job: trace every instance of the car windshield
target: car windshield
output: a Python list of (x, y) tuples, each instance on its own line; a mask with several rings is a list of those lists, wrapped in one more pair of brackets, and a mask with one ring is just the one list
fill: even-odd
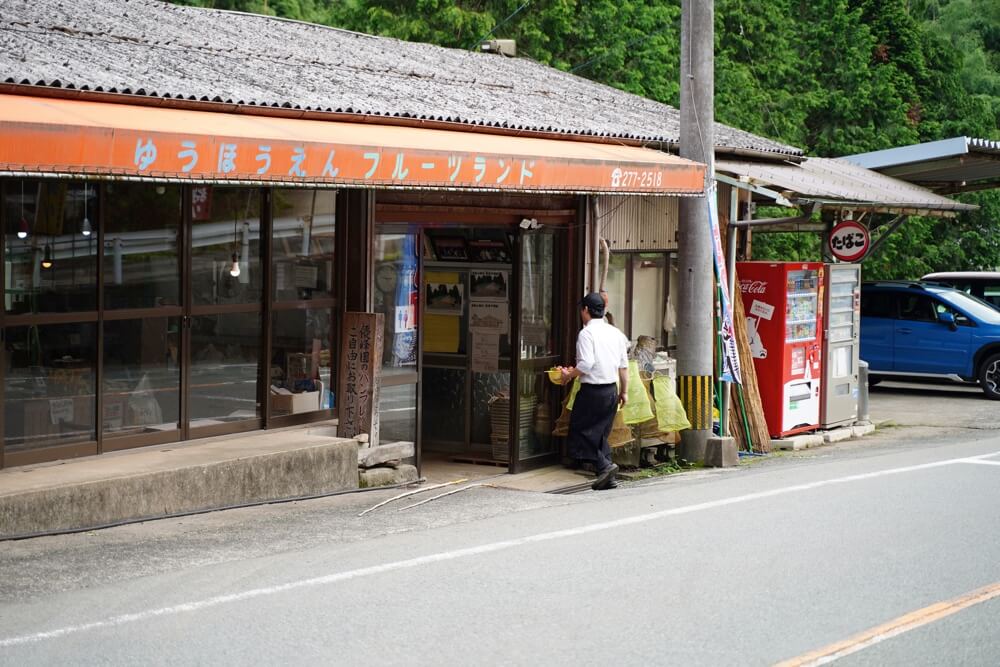
[(934, 293), (940, 298), (977, 319), (990, 324), (1000, 324), (1000, 311), (989, 304), (977, 298), (960, 291), (942, 291)]

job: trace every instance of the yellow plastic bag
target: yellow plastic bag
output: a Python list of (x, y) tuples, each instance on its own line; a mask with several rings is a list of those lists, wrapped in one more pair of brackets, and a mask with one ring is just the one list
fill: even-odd
[(678, 431), (691, 428), (691, 424), (688, 419), (682, 403), (675, 391), (673, 379), (667, 376), (658, 376), (653, 378), (653, 392), (655, 396), (657, 422), (660, 430), (665, 432)]
[(636, 360), (629, 360), (629, 375), (627, 399), (623, 409), (623, 416), (626, 424), (637, 424), (645, 422), (654, 418), (650, 397), (643, 383)]
[(566, 405), (566, 410), (572, 410), (575, 399), (578, 392), (580, 388), (581, 383), (579, 378), (574, 378), (572, 387), (571, 387), (569, 399)]

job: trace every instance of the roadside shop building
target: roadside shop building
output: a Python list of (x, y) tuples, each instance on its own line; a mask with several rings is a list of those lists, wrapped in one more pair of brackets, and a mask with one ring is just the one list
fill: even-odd
[[(444, 49), (266, 17), (175, 6), (152, 1), (73, 3), (13, 1), (0, 19), (0, 219), (2, 234), (2, 466), (8, 466), (338, 418), (342, 322), (349, 311), (384, 315), (380, 416), (382, 441), (413, 440), (420, 452), (504, 460), (512, 471), (557, 457), (559, 444), (550, 434), (560, 401), (540, 371), (572, 358), (578, 298), (593, 278), (594, 239), (602, 233), (592, 198), (609, 195), (658, 205), (704, 192), (704, 167), (668, 154), (676, 145), (678, 113), (668, 107), (521, 59)], [(720, 150), (780, 159), (796, 150), (719, 125)], [(503, 414), (492, 408), (501, 393), (511, 397)]]

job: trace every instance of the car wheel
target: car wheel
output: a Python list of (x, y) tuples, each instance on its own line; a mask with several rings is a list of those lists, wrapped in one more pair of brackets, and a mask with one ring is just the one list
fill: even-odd
[(996, 400), (1000, 400), (1000, 354), (994, 354), (986, 359), (982, 364), (979, 371), (979, 381), (982, 389), (988, 398)]

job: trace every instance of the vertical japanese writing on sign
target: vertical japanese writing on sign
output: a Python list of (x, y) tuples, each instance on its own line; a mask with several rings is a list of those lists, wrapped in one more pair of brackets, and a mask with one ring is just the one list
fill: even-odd
[(338, 432), (341, 437), (354, 437), (363, 433), (368, 434), (372, 446), (378, 445), (379, 431), (378, 409), (380, 388), (380, 376), (383, 341), (383, 314), (350, 312), (345, 314), (342, 342), (338, 399), (340, 422)]

